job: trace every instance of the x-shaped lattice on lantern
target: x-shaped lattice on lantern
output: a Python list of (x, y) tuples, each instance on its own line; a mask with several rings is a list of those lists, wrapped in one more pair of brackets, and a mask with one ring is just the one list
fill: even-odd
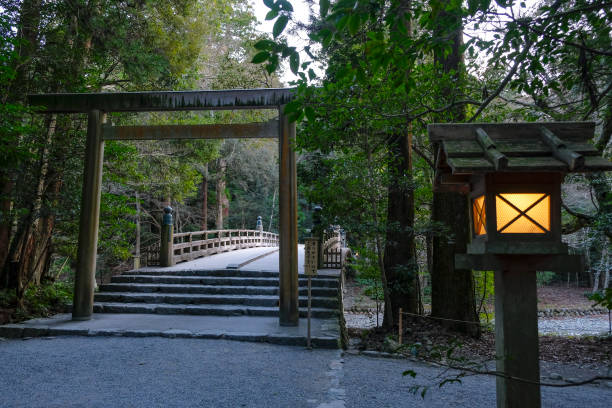
[(497, 228), (498, 232), (505, 233), (545, 233), (550, 231), (550, 195), (539, 193), (502, 193), (496, 195)]

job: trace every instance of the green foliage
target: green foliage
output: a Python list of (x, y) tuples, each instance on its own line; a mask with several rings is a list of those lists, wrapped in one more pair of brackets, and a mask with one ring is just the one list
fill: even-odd
[(481, 319), (483, 318), (488, 323), (493, 316), (493, 313), (491, 313), (487, 310), (487, 306), (493, 302), (494, 298), (494, 271), (473, 271), (474, 286), (474, 290), (476, 302), (476, 309), (478, 314)]
[(134, 234), (135, 225), (130, 218), (135, 215), (135, 210), (129, 201), (131, 197), (115, 194), (103, 193), (101, 199), (100, 207), (101, 221), (99, 244), (100, 255), (104, 257), (108, 263), (114, 264), (119, 261), (128, 259), (131, 253), (131, 241)]
[(378, 262), (378, 258), (375, 252), (367, 249), (368, 248), (361, 248), (359, 249), (355, 249), (355, 256), (352, 263), (352, 267), (356, 270), (356, 279), (359, 284), (365, 287), (364, 292), (367, 296), (377, 301), (378, 302), (384, 300), (384, 295), (381, 280), (381, 272), (377, 262)]
[(593, 307), (601, 305), (607, 308), (608, 310), (609, 326), (609, 330), (608, 334), (612, 336), (612, 288), (608, 287), (603, 291), (594, 293), (587, 297), (594, 302)]
[(73, 282), (52, 282), (54, 283), (43, 284), (39, 286), (32, 286), (25, 291), (25, 307), (22, 311), (25, 317), (43, 317), (55, 313), (60, 310), (63, 310), (72, 303), (73, 295)]
[(278, 197), (278, 173), (277, 169), (278, 157), (277, 142), (265, 140), (242, 140), (228, 142), (227, 147), (223, 151), (231, 151), (232, 155), (228, 159), (228, 167), (226, 175), (230, 204), (228, 224), (229, 228), (244, 228), (251, 229), (255, 228), (257, 217), (261, 215), (265, 230), (277, 231)]
[(587, 298), (595, 302), (592, 306), (605, 306), (608, 310), (612, 310), (612, 288), (607, 288), (602, 292), (598, 292), (594, 293)]
[(536, 278), (537, 286), (540, 287), (544, 286), (548, 284), (554, 280), (556, 276), (556, 272), (546, 271), (538, 271), (540, 272), (536, 272)]
[(22, 300), (22, 306), (20, 306), (14, 290), (0, 290), (0, 308), (7, 309), (15, 309), (13, 319), (17, 322), (33, 318), (44, 317), (60, 312), (65, 312), (68, 306), (72, 303), (73, 295), (73, 282), (61, 282), (46, 282), (40, 285), (31, 285), (25, 292), (24, 298)]

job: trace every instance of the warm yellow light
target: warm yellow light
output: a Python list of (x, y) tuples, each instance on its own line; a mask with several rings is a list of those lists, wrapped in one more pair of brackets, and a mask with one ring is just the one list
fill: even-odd
[(473, 204), (473, 215), (474, 229), (475, 235), (482, 235), (486, 234), (486, 217), (485, 206), (484, 195), (474, 199)]
[(511, 194), (503, 193), (496, 196), (497, 231), (503, 233), (519, 233), (538, 234), (550, 231), (550, 196), (542, 193), (529, 193)]

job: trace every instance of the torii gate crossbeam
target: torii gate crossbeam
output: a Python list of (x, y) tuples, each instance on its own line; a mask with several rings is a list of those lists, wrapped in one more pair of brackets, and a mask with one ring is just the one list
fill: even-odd
[[(292, 100), (295, 89), (260, 89), (238, 90), (149, 92), (63, 94), (47, 94), (29, 95), (28, 100), (30, 105), (40, 107), (39, 113), (88, 113), (88, 121), (83, 184), (73, 311), (73, 320), (89, 320), (93, 313), (93, 304), (104, 146), (104, 140), (152, 140), (188, 138), (195, 139), (262, 137), (279, 139), (279, 231), (280, 235), (279, 284), (280, 288), (279, 321), (280, 325), (295, 325), (299, 324), (297, 249), (297, 189), (296, 156), (293, 148), (296, 132), (295, 123), (291, 123), (283, 113), (283, 106)], [(204, 110), (232, 110), (237, 109), (278, 109), (280, 120), (263, 123), (232, 125), (124, 126), (116, 127), (104, 125), (106, 113), (113, 112), (181, 111)]]

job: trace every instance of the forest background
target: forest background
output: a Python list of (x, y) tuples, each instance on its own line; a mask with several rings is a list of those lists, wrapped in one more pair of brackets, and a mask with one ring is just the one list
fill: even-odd
[[(31, 93), (253, 88), (280, 87), (283, 60), (297, 77), (298, 98), (285, 109), (298, 121), (300, 238), (309, 233), (312, 205), (322, 204), (325, 225), (340, 225), (347, 233), (349, 244), (359, 256), (354, 268), (380, 281), (385, 307), (385, 326), (393, 327), (397, 307), (421, 313), (424, 300), (431, 300), (434, 315), (469, 321), (479, 320), (475, 301), (487, 290), (486, 272), (455, 271), (451, 254), (462, 251), (469, 237), (467, 201), (457, 194), (432, 192), (434, 154), (426, 138), (426, 125), (433, 122), (591, 120), (597, 123), (595, 143), (609, 158), (612, 126), (612, 2), (578, 0), (537, 2), (470, 0), (393, 1), (371, 0), (306, 1), (313, 12), (308, 24), (294, 17), (291, 1), (264, 0), (273, 33), (258, 33), (252, 8), (240, 1), (0, 0), (0, 135), (0, 297), (13, 318), (44, 312), (70, 300), (76, 253), (86, 121), (82, 115), (33, 115), (24, 98)], [(253, 228), (258, 215), (263, 217), (265, 230), (277, 231), (278, 181), (276, 141), (110, 142), (106, 144), (98, 256), (99, 281), (130, 267), (137, 246), (143, 251), (158, 240), (161, 209), (172, 204), (178, 232), (210, 228)], [(612, 201), (610, 174), (568, 177), (564, 186), (564, 239), (590, 260), (586, 271), (576, 271), (575, 279), (595, 290), (609, 286)], [(229, 123), (270, 120), (276, 112), (236, 112), (112, 114), (112, 124)], [(292, 44), (292, 33), (307, 33), (306, 43)]]

